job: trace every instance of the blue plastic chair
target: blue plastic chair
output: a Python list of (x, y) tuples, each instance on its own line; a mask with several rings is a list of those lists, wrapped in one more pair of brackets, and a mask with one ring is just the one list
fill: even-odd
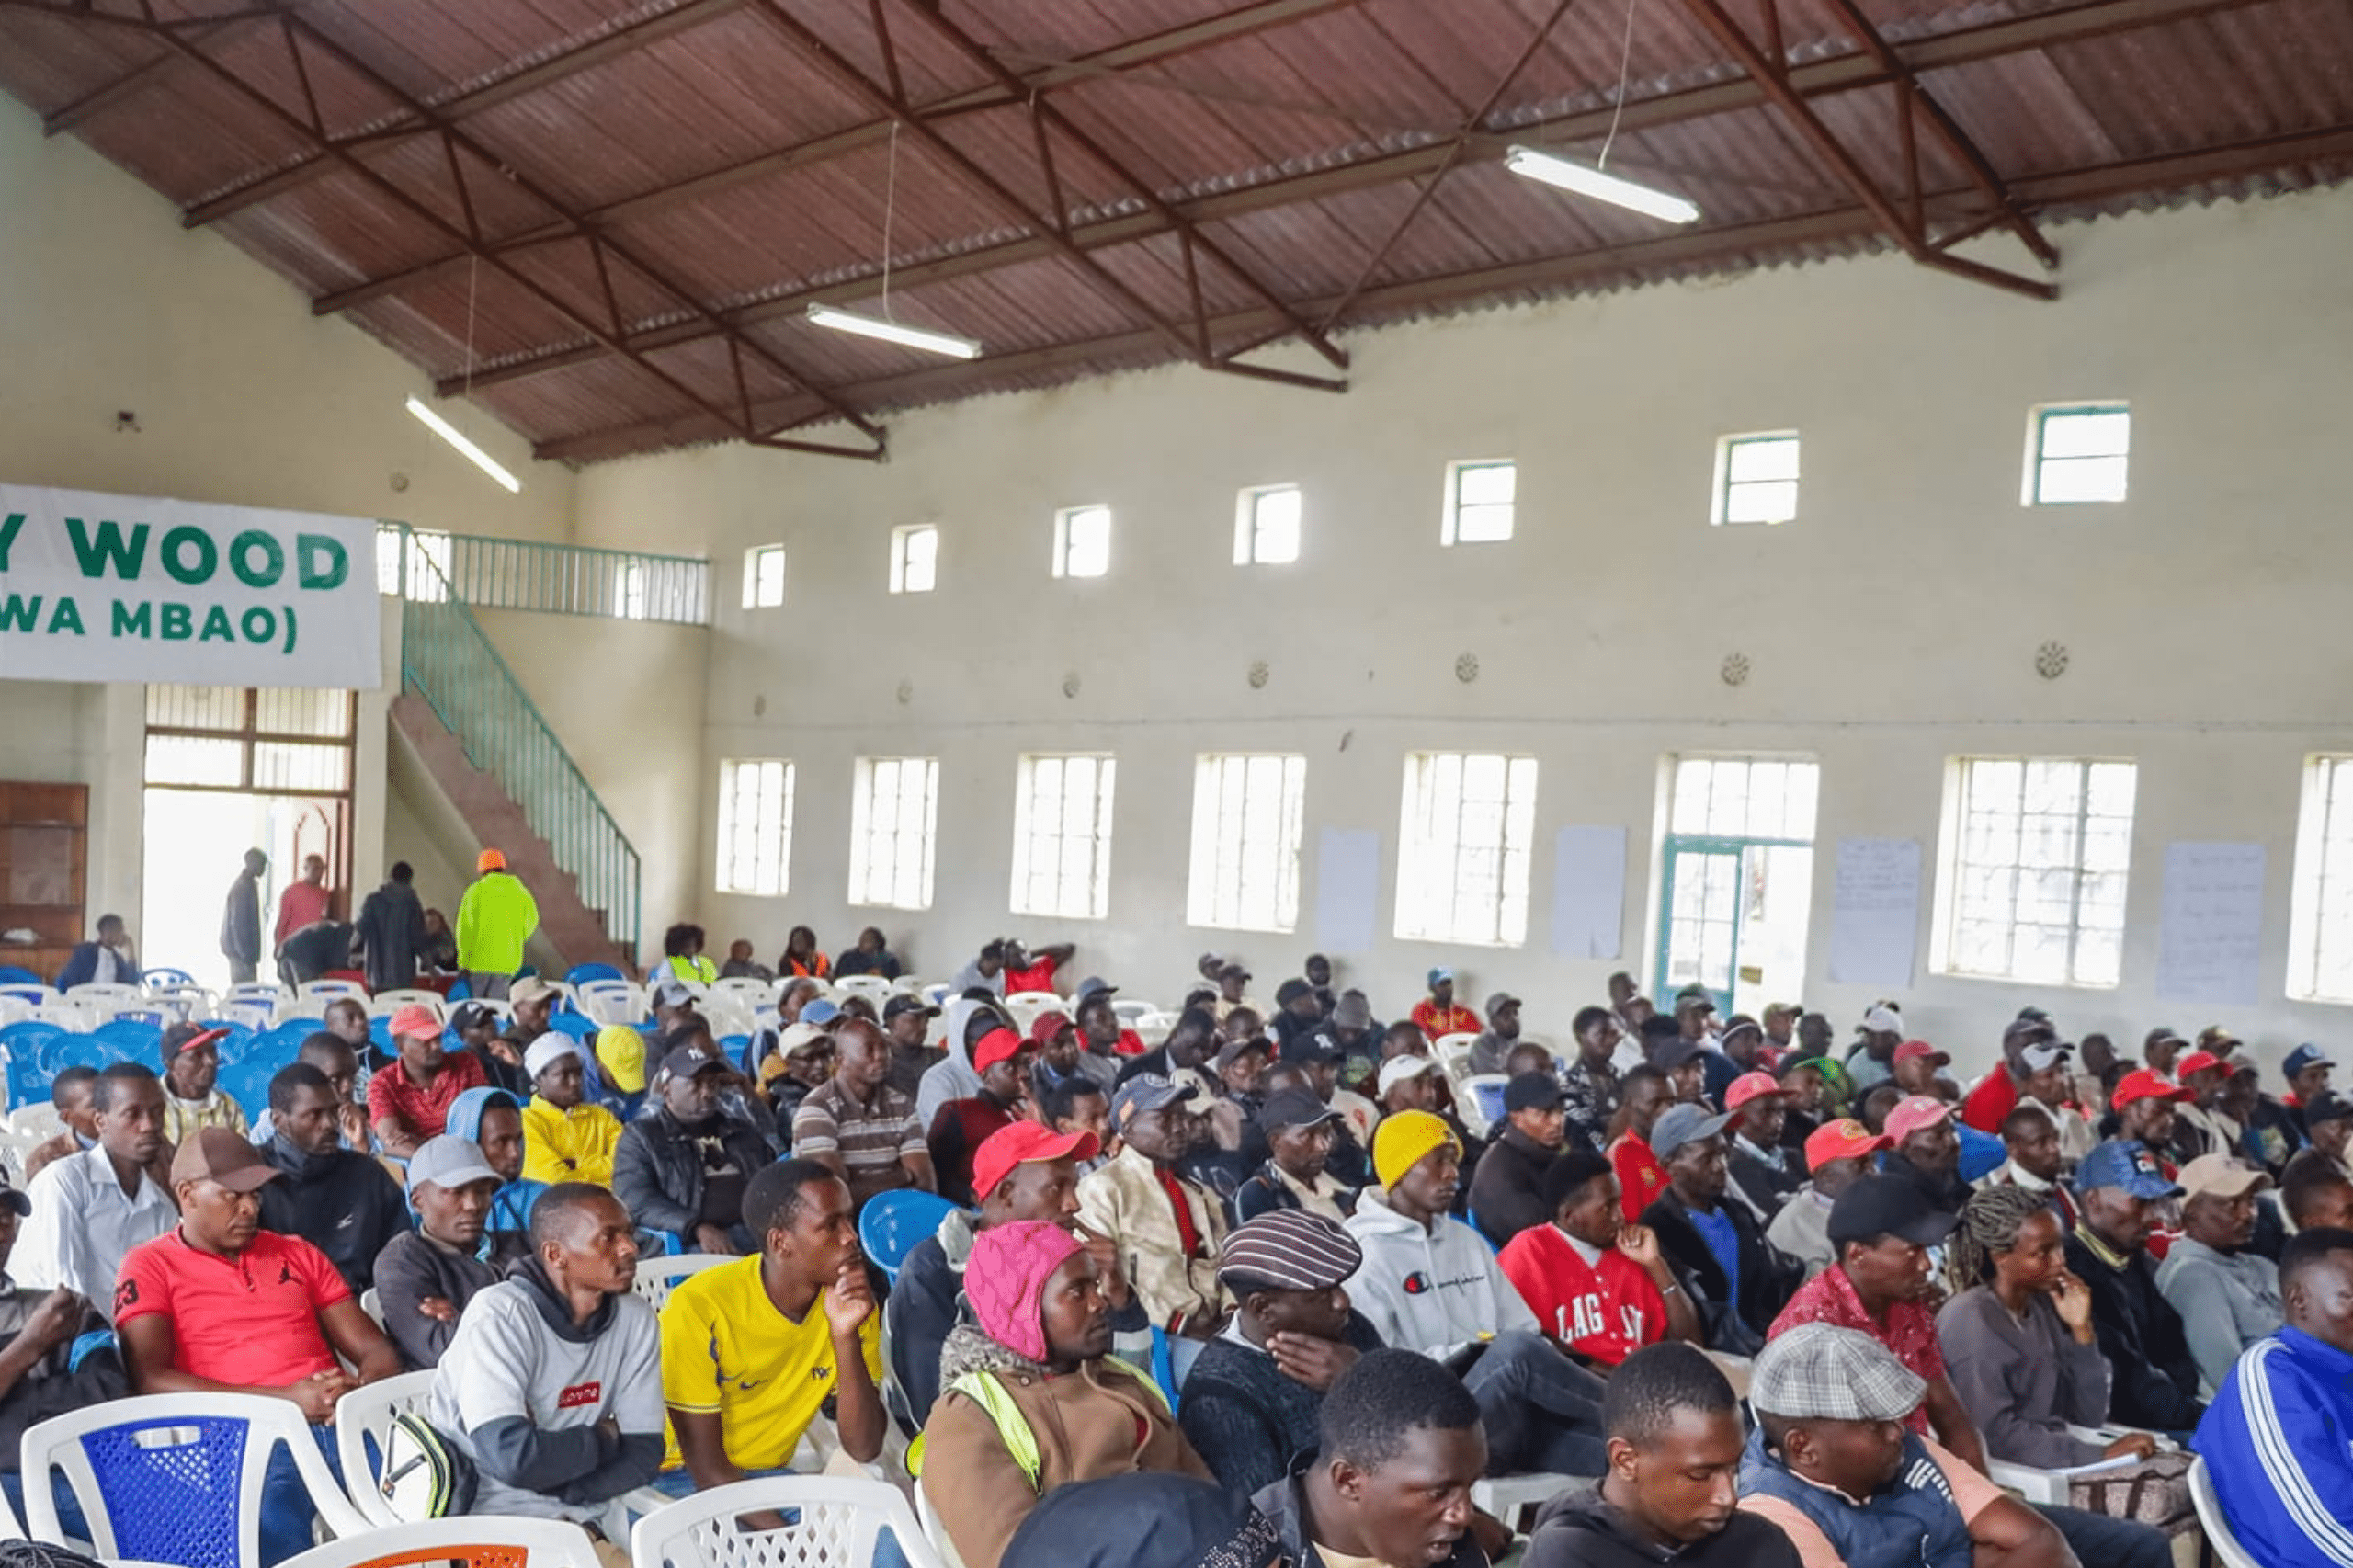
[(882, 1271), (887, 1282), (894, 1284), (906, 1256), (922, 1240), (934, 1235), (956, 1206), (940, 1196), (914, 1187), (878, 1194), (868, 1200), (861, 1211), (858, 1225), (860, 1244), (867, 1257)]
[(46, 1042), (40, 1051), (39, 1062), (42, 1071), (52, 1079), (68, 1067), (83, 1066), (97, 1070), (102, 1069), (119, 1059), (108, 1043), (95, 1035), (65, 1034)]
[(42, 987), (47, 983), (40, 976), (20, 967), (13, 966), (0, 966), (0, 986), (17, 985)]
[(115, 1052), (113, 1060), (160, 1061), (163, 1027), (162, 1023), (132, 1018), (119, 1017), (99, 1027), (92, 1036)]
[(267, 1063), (249, 1059), (237, 1063), (222, 1065), (215, 1086), (244, 1109), (249, 1125), (268, 1107), (268, 1085), (282, 1064)]
[(560, 1012), (551, 1015), (549, 1021), (551, 1028), (567, 1034), (576, 1040), (585, 1043), (593, 1041), (600, 1028), (595, 1021), (576, 1013)]
[(565, 983), (574, 985), (594, 981), (626, 981), (627, 977), (618, 967), (608, 963), (585, 963), (574, 967), (565, 976)]
[(1154, 1325), (1152, 1330), (1152, 1350), (1151, 1375), (1167, 1401), (1171, 1415), (1175, 1415), (1178, 1411), (1179, 1394), (1173, 1365), (1173, 1355), (1168, 1336), (1162, 1327)]
[(123, 1559), (177, 1564), (182, 1568), (244, 1568), (259, 1560), (260, 1492), (273, 1450), (281, 1444), (290, 1452), (320, 1516), (337, 1537), (364, 1533), (370, 1527), (337, 1485), (317, 1441), (291, 1403), (255, 1393), (152, 1395), (100, 1403), (40, 1423), (24, 1435), (27, 1526), (35, 1540), (62, 1540), (52, 1475), (63, 1475), (87, 1519), (97, 1554), (110, 1561)]
[(0, 1027), (0, 1049), (6, 1051), (7, 1100), (11, 1110), (48, 1100), (51, 1073), (41, 1065), (40, 1057), (50, 1042), (69, 1033), (55, 1024), (37, 1020), (25, 1020)]

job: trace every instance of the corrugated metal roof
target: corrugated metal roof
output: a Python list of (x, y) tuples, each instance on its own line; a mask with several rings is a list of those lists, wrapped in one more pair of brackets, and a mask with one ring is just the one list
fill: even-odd
[[(314, 296), (559, 457), (587, 460), (745, 435), (868, 446), (888, 410), (1180, 358), (1207, 360), (1285, 335), (1891, 247), (1938, 262), (1937, 238), (1997, 219), (1972, 152), (2028, 215), (2075, 217), (2301, 187), (2353, 175), (2353, 5), (2345, 0), (317, 0), (282, 12), (225, 0), (0, 0), (0, 85)], [(1706, 217), (1688, 231), (1517, 179), (1500, 162), (1515, 140), (1587, 158), (1692, 197)], [(887, 254), (894, 315), (981, 338), (988, 352), (964, 364), (812, 327), (802, 311), (813, 298), (877, 312)], [(1802, 101), (1780, 105), (1742, 69), (1745, 39)], [(1923, 114), (1904, 126), (1915, 82), (1971, 144), (1953, 148)], [(1861, 190), (1818, 142), (1826, 134), (1868, 183)], [(1908, 234), (1915, 166), (1926, 228)], [(2018, 245), (2017, 277), (2045, 277)]]

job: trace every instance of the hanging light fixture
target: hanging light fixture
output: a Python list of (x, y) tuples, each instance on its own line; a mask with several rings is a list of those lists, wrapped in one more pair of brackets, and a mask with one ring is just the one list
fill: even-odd
[(951, 358), (970, 360), (981, 355), (983, 346), (976, 340), (949, 332), (905, 325), (892, 319), (890, 309), (890, 283), (892, 224), (895, 208), (895, 178), (898, 122), (892, 120), (886, 186), (886, 206), (882, 235), (880, 315), (870, 315), (824, 304), (811, 304), (805, 313), (813, 324)]
[(1514, 174), (1677, 224), (1695, 222), (1701, 216), (1699, 209), (1687, 199), (1611, 175), (1593, 165), (1523, 145), (1513, 145), (1507, 150), (1506, 167)]
[(957, 335), (906, 325), (889, 319), (857, 312), (824, 304), (811, 304), (807, 310), (807, 318), (815, 324), (958, 358), (972, 359), (983, 352), (980, 342)]
[(442, 416), (416, 397), (411, 395), (406, 401), (407, 411), (470, 460), (509, 493), (519, 493), (521, 483), (512, 473)]

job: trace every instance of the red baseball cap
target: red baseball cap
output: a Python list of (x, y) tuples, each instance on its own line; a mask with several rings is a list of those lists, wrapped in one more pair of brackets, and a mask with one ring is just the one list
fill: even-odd
[(1728, 1110), (1735, 1110), (1760, 1097), (1783, 1093), (1778, 1081), (1769, 1072), (1756, 1071), (1745, 1074), (1735, 1079), (1725, 1090), (1724, 1104)]
[(2126, 1105), (2137, 1100), (2154, 1097), (2177, 1102), (2191, 1099), (2190, 1093), (2153, 1070), (2143, 1068), (2122, 1075), (2109, 1096), (2110, 1108), (2120, 1110)]
[(1034, 1121), (1017, 1121), (992, 1133), (978, 1145), (972, 1155), (972, 1189), (977, 1197), (985, 1198), (1020, 1165), (1067, 1158), (1091, 1159), (1100, 1151), (1096, 1134), (1083, 1130), (1071, 1133), (1058, 1133)]
[(1893, 1141), (1898, 1142), (1914, 1133), (1950, 1119), (1957, 1114), (1958, 1107), (1942, 1099), (1924, 1095), (1904, 1096), (1890, 1112), (1884, 1123), (1886, 1133)]
[(2177, 1082), (2185, 1083), (2196, 1073), (2206, 1070), (2218, 1070), (2225, 1066), (2222, 1058), (2208, 1050), (2196, 1050), (2179, 1058), (2175, 1064), (2175, 1077)]
[(1816, 1169), (1832, 1161), (1869, 1157), (1891, 1148), (1893, 1141), (1885, 1135), (1872, 1135), (1860, 1121), (1850, 1118), (1824, 1123), (1807, 1138), (1802, 1151), (1809, 1169)]
[(1064, 1030), (1073, 1028), (1072, 1020), (1064, 1012), (1058, 1010), (1046, 1010), (1038, 1014), (1031, 1023), (1029, 1040), (1041, 1047), (1050, 1044)]
[(1001, 1027), (989, 1030), (972, 1047), (972, 1066), (976, 1072), (983, 1073), (995, 1064), (1013, 1060), (1027, 1043), (1011, 1029)]
[(226, 1028), (201, 1028), (192, 1025), (176, 1025), (165, 1034), (166, 1055), (175, 1055), (188, 1051), (218, 1046), (232, 1032)]
[(445, 1031), (442, 1021), (430, 1007), (417, 1004), (402, 1006), (393, 1015), (389, 1023), (390, 1032), (396, 1037), (405, 1036), (425, 1039), (439, 1039)]
[(1917, 1059), (1927, 1059), (1939, 1065), (1949, 1065), (1951, 1059), (1949, 1054), (1939, 1050), (1927, 1041), (1914, 1040), (1904, 1042), (1897, 1047), (1892, 1060), (1897, 1062)]

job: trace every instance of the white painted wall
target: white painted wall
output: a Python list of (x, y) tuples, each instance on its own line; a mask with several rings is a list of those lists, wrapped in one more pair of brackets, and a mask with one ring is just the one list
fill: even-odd
[[(564, 468), (531, 463), (527, 444), (476, 412), (449, 415), (526, 482), (520, 496), (508, 496), (404, 412), (405, 397), (430, 393), (421, 374), (345, 322), (313, 318), (303, 296), (213, 233), (184, 231), (172, 206), (74, 140), (43, 141), (37, 118), (17, 102), (0, 101), (0, 478), (12, 483), (373, 517), (399, 516), (425, 528), (553, 540), (568, 535), (574, 479)], [(138, 927), (142, 691), (137, 687), (0, 680), (0, 777), (91, 784), (90, 914), (119, 909)], [(385, 818), (383, 710), (398, 676), (395, 640), (386, 665), (388, 689), (362, 699), (355, 829), (355, 883), (362, 890), (381, 881)], [(118, 410), (136, 415), (136, 431), (117, 431)], [(223, 889), (236, 870), (233, 851), (221, 871)]]
[[(2295, 1040), (2336, 1036), (2347, 1014), (2282, 996), (2300, 766), (2313, 750), (2353, 746), (2338, 585), (2353, 573), (2340, 426), (2353, 380), (2353, 193), (2328, 193), (2061, 229), (2065, 299), (2036, 305), (1888, 258), (1467, 316), (1354, 337), (1355, 390), (1335, 398), (1172, 369), (899, 417), (883, 467), (724, 448), (590, 469), (579, 483), (581, 541), (711, 553), (720, 563), (693, 887), (709, 890), (718, 759), (781, 755), (800, 765), (790, 897), (694, 899), (716, 943), (745, 933), (770, 958), (798, 920), (836, 947), (872, 921), (942, 975), (998, 931), (1081, 942), (1079, 968), (1171, 999), (1204, 947), (1241, 951), (1270, 987), (1315, 946), (1313, 844), (1322, 826), (1373, 829), (1384, 842), (1383, 934), (1391, 928), (1402, 757), (1409, 748), (1506, 747), (1542, 759), (1530, 939), (1525, 949), (1452, 951), (1387, 939), (1340, 964), (1389, 1013), (1404, 1009), (1430, 961), (1459, 960), (1469, 994), (1504, 985), (1530, 998), (1531, 1031), (1557, 1032), (1620, 961), (1644, 972), (1654, 939), (1650, 868), (1661, 756), (1679, 751), (1802, 753), (1823, 764), (1820, 835), (1936, 838), (1946, 759), (1962, 752), (2135, 756), (2143, 764), (2123, 986), (2054, 994), (1930, 973), (1927, 900), (1907, 1014), (1916, 1030), (1984, 1062), (2004, 1019), (2030, 996), (2054, 1007), (2069, 1033), (2227, 1022), (2274, 1056)], [(1291, 936), (1199, 931), (1183, 924), (1193, 756), (1209, 749), (1294, 749), (1309, 756), (1306, 924)], [(2196, 1017), (2153, 995), (2163, 847), (2179, 838), (2257, 840), (2270, 851), (2261, 1004)], [(1120, 757), (1110, 919), (1063, 925), (1007, 915), (1014, 782), (1023, 750), (1113, 750)], [(921, 915), (847, 907), (850, 778), (858, 754), (941, 757), (938, 898)], [(2028, 408), (2042, 401), (2129, 397), (2135, 417), (2132, 500), (2113, 507), (2028, 511), (2018, 504)], [(1548, 956), (1553, 828), (1621, 822), (1634, 841), (1620, 962)], [(1788, 426), (1804, 436), (1802, 517), (1775, 530), (1708, 527), (1715, 442), (1722, 434)], [(1449, 460), (1510, 456), (1521, 463), (1518, 538), (1503, 546), (1439, 548), (1439, 496)], [(1306, 558), (1289, 569), (1230, 564), (1236, 490), (1279, 480), (1307, 487)], [(1054, 508), (1099, 500), (1118, 509), (1110, 576), (1058, 583), (1047, 572)], [(895, 600), (885, 593), (889, 529), (928, 519), (943, 527), (939, 592)], [(1830, 984), (1824, 971), (1833, 856), (1818, 855), (1807, 1002), (1850, 1024), (1875, 988)], [(779, 539), (791, 551), (784, 609), (739, 611), (740, 551)], [(2044, 639), (2065, 642), (2074, 665), (2054, 683), (2033, 672)], [(1735, 650), (1755, 666), (1736, 690), (1718, 677)]]

